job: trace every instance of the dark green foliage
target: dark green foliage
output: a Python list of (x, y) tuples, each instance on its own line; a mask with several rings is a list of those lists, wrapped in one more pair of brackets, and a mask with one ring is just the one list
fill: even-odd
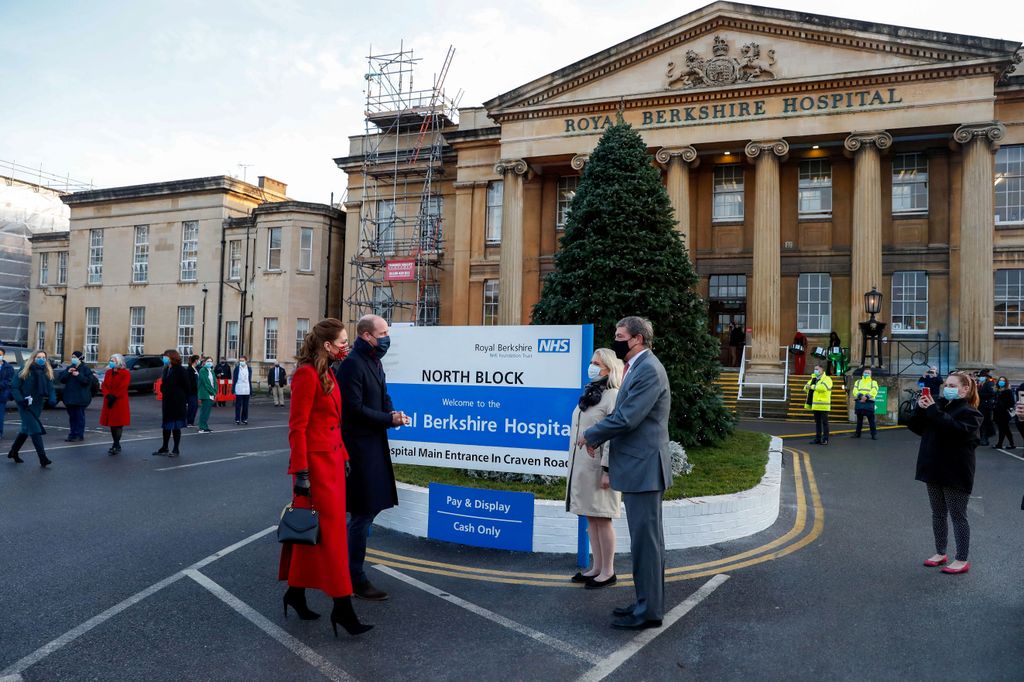
[(595, 347), (610, 346), (616, 321), (628, 315), (639, 315), (652, 320), (655, 332), (654, 351), (666, 367), (672, 389), (671, 437), (687, 447), (717, 442), (733, 430), (734, 420), (723, 404), (715, 382), (719, 372), (719, 341), (707, 331), (707, 303), (693, 291), (698, 279), (676, 227), (670, 200), (639, 133), (621, 121), (606, 130), (587, 163), (571, 205), (560, 250), (555, 257), (555, 270), (546, 278), (541, 298), (533, 310), (533, 324), (595, 324)]

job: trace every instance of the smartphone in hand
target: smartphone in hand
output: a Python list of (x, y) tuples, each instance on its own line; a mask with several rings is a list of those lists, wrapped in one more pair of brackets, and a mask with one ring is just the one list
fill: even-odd
[(926, 386), (922, 388), (922, 396), (932, 397), (931, 396), (931, 392), (930, 387)]

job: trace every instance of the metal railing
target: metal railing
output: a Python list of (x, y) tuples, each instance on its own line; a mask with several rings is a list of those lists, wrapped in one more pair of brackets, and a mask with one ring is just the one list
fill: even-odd
[[(758, 419), (763, 418), (764, 402), (789, 402), (788, 393), (789, 359), (788, 346), (780, 346), (782, 358), (781, 362), (783, 367), (783, 382), (752, 382), (749, 386), (758, 388), (758, 397), (744, 397), (743, 392), (746, 385), (745, 379), (747, 360), (747, 349), (752, 347), (744, 345), (738, 377), (738, 384), (737, 401), (758, 401)], [(764, 388), (782, 388), (783, 398), (764, 398)]]
[(943, 339), (940, 332), (937, 339), (906, 339), (890, 338), (887, 350), (887, 358), (888, 369), (891, 375), (898, 376), (915, 372), (919, 374), (932, 364), (937, 365), (939, 376), (943, 376), (958, 363), (958, 341)]

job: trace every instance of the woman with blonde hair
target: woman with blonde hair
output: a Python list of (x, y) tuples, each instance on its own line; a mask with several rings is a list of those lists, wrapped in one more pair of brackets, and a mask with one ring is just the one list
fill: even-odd
[(27, 439), (31, 438), (42, 468), (46, 468), (52, 463), (46, 455), (42, 438), (46, 431), (41, 422), (41, 416), (44, 405), (48, 400), (51, 406), (56, 406), (57, 402), (54, 384), (54, 374), (45, 351), (37, 350), (26, 362), (23, 368), (15, 377), (11, 385), (11, 397), (16, 403), (21, 421), (20, 430), (7, 456), (16, 463), (24, 463), (19, 456), (20, 449)]
[(979, 432), (984, 418), (978, 409), (979, 401), (978, 387), (975, 379), (965, 372), (953, 372), (946, 378), (941, 396), (922, 395), (908, 427), (921, 438), (917, 464), (916, 479), (926, 483), (931, 508), (936, 554), (923, 562), (925, 566), (936, 567), (947, 563), (948, 518), (952, 519), (956, 543), (956, 560), (941, 569), (945, 573), (958, 574), (968, 572), (970, 565), (968, 561), (970, 530), (966, 513), (975, 477), (975, 450), (980, 441)]
[(621, 494), (610, 488), (608, 469), (609, 444), (605, 443), (593, 457), (588, 454), (586, 447), (578, 444), (581, 435), (588, 429), (608, 416), (614, 409), (623, 374), (623, 364), (611, 349), (601, 348), (595, 351), (588, 367), (588, 382), (573, 413), (566, 496), (566, 511), (587, 517), (587, 527), (593, 559), (592, 567), (584, 572), (576, 572), (571, 581), (585, 584), (586, 589), (597, 589), (615, 584), (614, 559), (616, 538), (611, 519), (620, 517)]

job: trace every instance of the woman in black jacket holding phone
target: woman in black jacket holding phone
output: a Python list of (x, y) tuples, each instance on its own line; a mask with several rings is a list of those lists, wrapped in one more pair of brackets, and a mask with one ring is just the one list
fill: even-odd
[(913, 432), (921, 436), (917, 465), (916, 479), (926, 483), (932, 512), (936, 554), (923, 562), (925, 566), (936, 567), (947, 563), (948, 518), (952, 519), (957, 549), (956, 560), (944, 567), (942, 572), (953, 574), (966, 573), (969, 569), (968, 557), (970, 533), (966, 512), (973, 486), (975, 471), (975, 451), (980, 439), (979, 431), (984, 417), (977, 409), (979, 401), (977, 382), (966, 372), (953, 372), (946, 378), (941, 397), (922, 395), (918, 402), (918, 406), (908, 425)]

